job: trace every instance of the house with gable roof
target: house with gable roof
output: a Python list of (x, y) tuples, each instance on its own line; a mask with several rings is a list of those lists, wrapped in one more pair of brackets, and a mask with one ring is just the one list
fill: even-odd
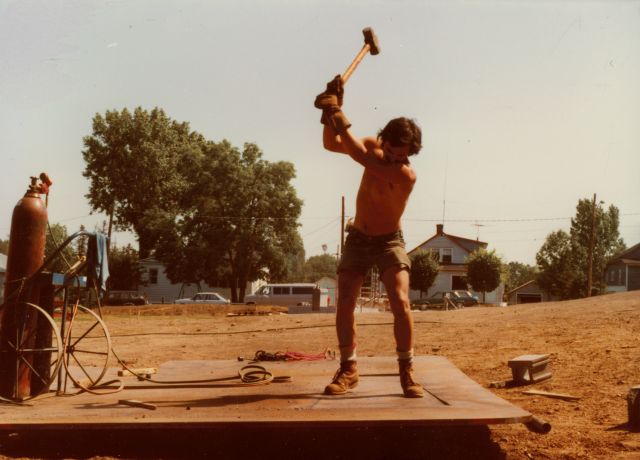
[(606, 292), (616, 292), (636, 290), (640, 289), (640, 242), (634, 246), (616, 255), (608, 263), (605, 272), (605, 281), (607, 285)]
[[(479, 248), (486, 248), (488, 243), (444, 233), (444, 224), (436, 224), (436, 234), (408, 252), (410, 255), (419, 250), (430, 252), (436, 257), (440, 265), (440, 270), (432, 286), (424, 297), (428, 297), (438, 292), (454, 290), (468, 290), (482, 298), (481, 293), (474, 292), (466, 282), (467, 269), (466, 258), (474, 251)], [(485, 303), (501, 304), (505, 285), (501, 283), (496, 290), (486, 293)], [(420, 299), (420, 292), (412, 290), (409, 295), (411, 299)]]

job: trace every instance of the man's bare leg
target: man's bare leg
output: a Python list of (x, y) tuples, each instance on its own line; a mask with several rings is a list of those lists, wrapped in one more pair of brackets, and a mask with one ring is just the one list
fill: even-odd
[(413, 378), (413, 319), (410, 307), (409, 294), (409, 272), (401, 264), (386, 269), (382, 276), (382, 280), (385, 286), (394, 318), (394, 333), (398, 358), (401, 386), (406, 397), (424, 397), (424, 392), (420, 384), (416, 383)]
[(344, 394), (350, 389), (356, 387), (358, 383), (358, 376), (356, 360), (356, 331), (354, 314), (356, 303), (364, 278), (359, 272), (341, 271), (338, 277), (338, 297), (336, 317), (336, 329), (340, 351), (340, 368), (336, 373), (332, 381), (325, 389), (325, 394), (334, 395)]
[(409, 293), (409, 272), (403, 266), (397, 265), (389, 268), (383, 273), (382, 278), (389, 299), (390, 305), (394, 318), (394, 335), (398, 352), (408, 352), (412, 350), (413, 346), (413, 320), (410, 308)]

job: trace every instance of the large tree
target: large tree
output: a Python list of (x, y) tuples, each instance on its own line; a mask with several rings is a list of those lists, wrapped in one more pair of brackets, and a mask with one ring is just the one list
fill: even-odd
[(548, 235), (545, 242), (536, 255), (536, 260), (539, 270), (537, 278), (538, 285), (543, 289), (547, 290), (551, 294), (564, 299), (576, 297), (574, 292), (577, 288), (575, 264), (574, 257), (572, 250), (571, 239), (568, 233), (562, 230), (557, 230)]
[(595, 203), (588, 199), (580, 199), (576, 208), (576, 216), (572, 219), (569, 233), (559, 230), (550, 234), (536, 256), (539, 272), (538, 281), (540, 286), (563, 299), (581, 298), (589, 295), (587, 287), (590, 247), (593, 243), (592, 260), (592, 290), (601, 293), (605, 287), (604, 271), (607, 263), (614, 255), (625, 249), (625, 244), (619, 233), (619, 210), (612, 204), (605, 210), (603, 201)]
[(291, 181), (295, 176), (293, 164), (286, 162), (272, 163), (262, 159), (262, 153), (255, 144), (245, 144), (242, 152), (225, 141), (219, 143), (208, 142), (199, 161), (193, 163), (192, 187), (182, 196), (180, 213), (156, 212), (145, 222), (158, 241), (156, 257), (167, 265), (167, 275), (173, 281), (196, 282), (201, 279), (211, 285), (226, 285), (231, 288), (231, 301), (243, 301), (247, 282), (262, 278), (274, 281), (283, 280), (288, 276), (289, 260), (302, 251), (302, 243), (297, 230), (297, 220), (301, 211), (302, 202), (297, 197)]
[(439, 264), (430, 252), (419, 250), (411, 255), (410, 288), (420, 291), (420, 297), (422, 297), (422, 293), (427, 291), (433, 284), (439, 271)]
[(190, 130), (188, 123), (181, 123), (171, 120), (162, 109), (155, 108), (149, 112), (139, 107), (131, 114), (127, 109), (108, 111), (103, 115), (97, 113), (93, 119), (93, 134), (85, 137), (83, 155), (86, 165), (83, 175), (90, 180), (90, 189), (87, 196), (93, 211), (103, 212), (110, 216), (109, 233), (113, 224), (117, 230), (133, 230), (137, 235), (141, 258), (147, 257), (155, 245), (154, 232), (148, 234), (146, 221), (163, 212), (175, 213), (182, 195), (188, 187), (189, 181), (185, 171), (199, 155), (204, 141), (201, 135)]
[(494, 291), (500, 284), (501, 278), (502, 262), (499, 256), (495, 255), (495, 251), (488, 251), (483, 248), (478, 248), (467, 257), (467, 280), (474, 290), (482, 293), (484, 303), (486, 292)]
[(626, 248), (624, 242), (619, 233), (619, 210), (614, 205), (610, 205), (608, 209), (604, 209), (604, 202), (593, 203), (590, 199), (580, 199), (576, 208), (576, 215), (571, 221), (570, 233), (578, 278), (580, 298), (591, 294), (587, 292), (587, 283), (589, 264), (589, 246), (593, 244), (591, 269), (592, 273), (592, 287), (595, 292), (603, 292), (606, 286), (604, 277), (606, 265), (612, 257)]

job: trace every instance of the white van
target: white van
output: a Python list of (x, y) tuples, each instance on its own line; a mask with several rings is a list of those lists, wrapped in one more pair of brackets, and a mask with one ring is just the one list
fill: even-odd
[[(290, 283), (286, 284), (268, 284), (261, 287), (252, 294), (246, 295), (244, 300), (246, 305), (262, 305), (293, 306), (312, 305), (314, 290), (318, 288), (316, 284), (312, 283)], [(324, 307), (328, 306), (329, 302), (328, 290), (325, 288), (320, 288), (320, 306)]]

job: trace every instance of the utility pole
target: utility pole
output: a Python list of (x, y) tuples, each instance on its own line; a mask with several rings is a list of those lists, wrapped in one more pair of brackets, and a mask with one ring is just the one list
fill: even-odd
[(592, 209), (592, 214), (591, 229), (589, 243), (588, 259), (587, 278), (587, 297), (591, 297), (592, 285), (592, 280), (593, 258), (594, 244), (595, 234), (596, 212), (596, 195), (595, 192), (593, 196)]

